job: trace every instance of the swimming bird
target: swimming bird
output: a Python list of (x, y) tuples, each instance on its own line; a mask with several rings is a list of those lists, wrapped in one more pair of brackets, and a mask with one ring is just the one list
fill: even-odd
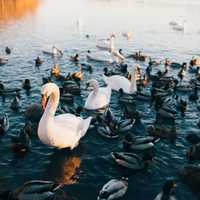
[(8, 61), (8, 59), (2, 58), (0, 58), (0, 66), (5, 65)]
[(18, 111), (18, 110), (21, 106), (20, 98), (16, 95), (11, 103), (11, 104), (10, 108), (14, 111)]
[(21, 186), (16, 189), (17, 190), (11, 191), (5, 191), (0, 193), (0, 199), (2, 196), (2, 199), (7, 200), (28, 200), (32, 199), (43, 200), (56, 200), (63, 199), (67, 200), (69, 198), (66, 198), (65, 192), (61, 189), (63, 185), (62, 184), (58, 184), (52, 181), (34, 180), (26, 182)]
[(23, 88), (24, 89), (28, 91), (31, 89), (31, 84), (29, 79), (25, 79), (23, 82), (22, 86)]
[(56, 116), (55, 115), (56, 110), (59, 102), (60, 94), (59, 88), (56, 84), (52, 83), (48, 83), (44, 85), (43, 85), (41, 89), (42, 99), (42, 107), (44, 111), (43, 115), (39, 123), (38, 130), (38, 135), (41, 141), (45, 144), (56, 147), (61, 148), (68, 148), (72, 149), (76, 147), (79, 143), (79, 141), (86, 133), (90, 125), (90, 124), (92, 117), (88, 117), (87, 119), (83, 119), (72, 114), (64, 114)]
[(11, 54), (11, 49), (7, 46), (5, 49), (6, 54)]
[(130, 134), (126, 134), (124, 138), (123, 144), (123, 148), (128, 151), (135, 150), (145, 150), (150, 149), (154, 147), (155, 143), (159, 141), (160, 140), (151, 136), (133, 136)]
[(42, 60), (41, 59), (39, 56), (35, 59), (35, 66), (38, 67), (43, 64), (44, 61)]
[(176, 197), (175, 197), (173, 189), (176, 187), (176, 184), (174, 180), (167, 180), (165, 184), (163, 186), (162, 191), (158, 194), (154, 200), (176, 200)]
[(143, 158), (136, 154), (124, 152), (111, 152), (111, 155), (113, 159), (114, 159), (117, 164), (123, 167), (134, 170), (141, 170), (146, 168), (151, 163), (153, 159), (151, 155), (150, 154), (146, 154)]
[(126, 194), (128, 187), (128, 178), (123, 177), (120, 179), (113, 179), (111, 180), (103, 186), (99, 193), (97, 200), (113, 200), (118, 199), (122, 197)]
[(4, 134), (9, 128), (9, 119), (7, 115), (6, 114), (1, 117), (0, 118), (0, 135)]
[(103, 76), (104, 81), (107, 85), (111, 87), (112, 90), (119, 91), (121, 89), (122, 89), (124, 93), (131, 94), (135, 93), (137, 90), (136, 80), (136, 76), (137, 76), (135, 68), (134, 68), (132, 73), (131, 76), (131, 81), (130, 81), (126, 78), (122, 76), (118, 75), (115, 75), (108, 77), (104, 75)]
[(99, 87), (99, 82), (93, 79), (87, 82), (87, 87), (91, 87), (93, 90), (88, 96), (85, 102), (85, 106), (84, 107), (89, 110), (95, 110), (103, 108), (109, 105), (111, 94), (111, 88), (109, 86), (105, 87)]

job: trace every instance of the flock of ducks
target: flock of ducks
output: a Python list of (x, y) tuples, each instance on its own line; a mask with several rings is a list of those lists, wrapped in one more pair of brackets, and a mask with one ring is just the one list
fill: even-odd
[[(12, 148), (15, 153), (26, 153), (29, 149), (31, 145), (31, 135), (36, 131), (41, 142), (47, 145), (61, 149), (66, 148), (72, 150), (79, 145), (81, 138), (85, 136), (89, 128), (96, 128), (98, 134), (102, 137), (109, 139), (114, 139), (119, 138), (120, 134), (125, 136), (122, 142), (122, 151), (115, 152), (111, 152), (111, 156), (117, 165), (130, 170), (145, 170), (154, 160), (154, 154), (152, 150), (161, 139), (167, 139), (174, 143), (177, 136), (175, 121), (179, 113), (183, 118), (187, 110), (188, 101), (195, 102), (197, 109), (200, 109), (200, 105), (198, 93), (200, 86), (200, 59), (197, 57), (193, 57), (189, 64), (172, 62), (168, 59), (161, 61), (150, 58), (139, 51), (127, 56), (121, 51), (116, 51), (114, 44), (115, 35), (113, 33), (109, 38), (99, 41), (97, 45), (97, 52), (92, 52), (88, 51), (86, 57), (90, 63), (82, 63), (79, 54), (70, 57), (70, 60), (80, 66), (81, 70), (72, 74), (62, 75), (59, 65), (55, 63), (50, 72), (50, 77), (44, 77), (41, 89), (41, 105), (34, 104), (28, 107), (25, 114), (28, 121), (16, 137), (12, 137)], [(27, 182), (15, 191), (5, 191), (0, 193), (0, 198), (10, 200), (19, 199), (17, 200), (39, 199), (43, 200), (52, 199), (67, 199), (62, 188), (63, 185), (47, 181), (31, 181)], [(88, 91), (84, 106), (68, 107), (59, 105), (60, 101), (68, 103), (73, 103), (75, 96), (81, 95), (81, 83), (84, 78), (85, 71), (92, 72), (92, 67), (93, 61), (102, 63), (107, 65), (102, 76), (102, 81), (106, 85), (101, 87), (99, 82), (94, 79), (89, 80), (85, 85)], [(110, 200), (122, 198), (127, 193), (128, 187), (128, 177), (123, 177), (118, 179), (113, 179), (104, 185), (100, 191), (97, 198), (99, 200)], [(131, 133), (134, 124), (141, 121), (142, 115), (137, 109), (137, 101), (141, 101), (150, 105), (155, 112), (155, 123), (147, 128), (148, 135), (144, 136), (137, 136)], [(193, 188), (198, 187), (200, 183), (200, 166), (195, 164), (186, 164), (179, 172), (181, 179)], [(20, 98), (20, 92), (21, 88), (6, 88), (5, 84), (0, 82), (0, 95), (4, 98), (14, 97), (10, 107), (13, 111), (17, 112), (21, 107)], [(176, 186), (176, 180), (172, 179), (166, 181), (162, 188), (161, 192), (156, 196), (154, 200), (176, 200), (174, 189)], [(189, 160), (200, 160), (200, 136), (192, 134), (186, 138), (192, 145), (186, 155)], [(123, 104), (123, 114), (119, 119), (115, 116), (109, 107), (111, 100), (112, 93), (117, 93), (119, 105)], [(0, 134), (3, 135), (9, 130), (9, 119), (6, 114), (0, 117)], [(59, 57), (63, 56), (63, 52), (53, 45), (52, 50), (43, 51), (44, 54), (54, 57)], [(148, 64), (145, 70), (138, 64), (134, 66), (128, 71), (127, 59), (133, 59), (139, 63), (144, 62)], [(28, 92), (31, 90), (31, 81), (27, 79), (23, 81), (22, 89)], [(162, 120), (168, 121), (172, 124), (170, 128), (166, 128), (158, 123)], [(45, 62), (38, 56), (34, 61), (37, 68)], [(176, 77), (169, 76), (169, 71), (175, 69), (179, 71)], [(185, 75), (190, 72), (194, 77), (189, 82)], [(89, 117), (83, 118), (81, 114), (83, 111), (88, 113)], [(6, 46), (5, 53), (10, 54), (11, 50)], [(188, 100), (183, 99), (182, 94), (188, 94)], [(164, 66), (164, 71), (160, 70), (158, 66)], [(151, 91), (146, 90), (151, 84)], [(2, 65), (5, 59), (0, 59)], [(158, 69), (156, 73), (153, 74), (154, 69)], [(196, 126), (200, 126), (200, 121)], [(131, 34), (125, 37), (131, 37)]]

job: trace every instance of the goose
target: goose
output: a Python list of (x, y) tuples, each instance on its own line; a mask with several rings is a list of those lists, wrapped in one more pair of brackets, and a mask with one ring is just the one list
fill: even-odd
[(112, 179), (103, 186), (99, 193), (97, 200), (113, 200), (118, 199), (124, 196), (126, 193), (128, 189), (128, 178), (123, 177), (120, 179)]
[(95, 110), (103, 108), (109, 105), (111, 94), (111, 88), (109, 86), (105, 87), (99, 87), (99, 82), (93, 79), (87, 82), (87, 87), (91, 87), (93, 90), (88, 96), (86, 100), (85, 105), (84, 107), (88, 110)]
[(17, 190), (11, 191), (5, 191), (0, 193), (0, 198), (4, 199), (5, 200), (16, 200), (14, 199), (21, 200), (27, 200), (34, 199), (41, 200), (60, 199), (66, 199), (66, 196), (63, 190), (61, 189), (63, 185), (62, 184), (58, 184), (54, 182), (50, 181), (37, 180), (34, 180), (26, 182), (21, 186), (16, 189)]
[(9, 119), (7, 115), (6, 114), (1, 117), (0, 118), (0, 135), (4, 134), (9, 128)]
[(121, 89), (122, 89), (124, 93), (128, 94), (132, 94), (136, 92), (137, 91), (136, 78), (136, 70), (134, 69), (131, 76), (131, 81), (130, 81), (126, 78), (122, 76), (118, 75), (115, 75), (108, 77), (104, 75), (103, 76), (104, 81), (107, 85), (111, 87), (112, 90), (119, 91)]
[(19, 88), (6, 88), (2, 82), (0, 82), (0, 95), (15, 95), (19, 93), (21, 89)]
[[(44, 144), (55, 147), (60, 148), (68, 148), (73, 149), (79, 144), (79, 140), (85, 135), (90, 125), (90, 123), (92, 119), (92, 117), (88, 117), (87, 119), (83, 119), (72, 114), (64, 114), (56, 116), (55, 115), (56, 110), (59, 102), (60, 94), (59, 87), (54, 83), (48, 83), (44, 85), (43, 85), (41, 89), (42, 99), (42, 107), (44, 111), (44, 112), (38, 126), (38, 134), (39, 138)], [(47, 101), (48, 97), (50, 99)]]
[(103, 125), (99, 125), (97, 129), (97, 133), (98, 132), (100, 136), (111, 139), (114, 139), (119, 138), (119, 134), (111, 129), (108, 125), (104, 124)]
[(153, 159), (151, 155), (147, 155), (143, 158), (136, 154), (124, 152), (111, 152), (111, 155), (112, 157), (118, 165), (122, 166), (129, 169), (136, 170), (140, 170), (145, 169), (152, 160)]
[(132, 137), (132, 135), (128, 134), (126, 135), (125, 135), (123, 143), (123, 147), (124, 149), (129, 151), (134, 150), (145, 150), (153, 148), (155, 143), (159, 141), (160, 140), (151, 136), (136, 136)]
[(177, 186), (174, 180), (167, 180), (164, 185), (163, 184), (162, 190), (156, 197), (154, 200), (165, 200), (163, 199), (170, 200), (176, 200), (176, 196), (175, 198), (173, 189)]

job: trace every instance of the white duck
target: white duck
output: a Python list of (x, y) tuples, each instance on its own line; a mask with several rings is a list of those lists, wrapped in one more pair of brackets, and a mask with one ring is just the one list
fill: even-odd
[(118, 75), (115, 75), (108, 77), (104, 75), (103, 74), (103, 78), (106, 84), (111, 87), (111, 89), (115, 90), (116, 91), (120, 91), (118, 90), (122, 89), (124, 93), (128, 94), (132, 94), (136, 92), (137, 90), (136, 80), (137, 72), (136, 74), (136, 70), (135, 67), (131, 75), (131, 81), (130, 81), (126, 78), (122, 76)]
[(128, 187), (128, 179), (123, 177), (122, 178), (121, 180), (115, 179), (110, 180), (109, 182), (105, 184), (99, 193), (97, 200), (111, 200), (118, 199), (124, 196), (127, 191)]
[(92, 87), (93, 89), (93, 90), (88, 96), (86, 100), (85, 105), (84, 107), (89, 110), (94, 110), (103, 108), (109, 105), (111, 94), (111, 89), (108, 85), (108, 87), (99, 87), (98, 81), (97, 81), (93, 79), (87, 82), (87, 87)]
[[(83, 119), (72, 114), (63, 114), (56, 116), (55, 115), (56, 110), (59, 102), (60, 94), (59, 88), (56, 84), (52, 83), (48, 83), (44, 85), (43, 85), (41, 90), (42, 98), (42, 105), (44, 112), (42, 117), (40, 120), (38, 128), (38, 135), (41, 141), (46, 144), (52, 146), (60, 148), (68, 148), (72, 149), (76, 147), (79, 143), (79, 141), (86, 133), (89, 127), (92, 117), (88, 117), (87, 119)], [(48, 96), (49, 97), (50, 97), (48, 101), (47, 103)]]

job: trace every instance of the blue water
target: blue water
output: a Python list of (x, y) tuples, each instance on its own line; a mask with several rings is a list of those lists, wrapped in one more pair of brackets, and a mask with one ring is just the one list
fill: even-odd
[[(128, 195), (124, 198), (128, 200), (137, 199), (144, 200), (153, 199), (160, 190), (167, 177), (177, 178), (177, 170), (187, 161), (185, 155), (187, 148), (191, 145), (183, 138), (190, 132), (199, 132), (196, 125), (199, 118), (199, 114), (194, 103), (189, 103), (185, 118), (178, 116), (176, 122), (178, 137), (175, 145), (167, 141), (162, 141), (157, 144), (155, 155), (156, 163), (146, 171), (138, 173), (129, 172), (118, 167), (111, 158), (110, 151), (121, 151), (121, 140), (108, 140), (102, 139), (92, 128), (83, 139), (80, 145), (74, 152), (56, 151), (52, 148), (44, 145), (35, 136), (32, 140), (32, 150), (22, 157), (17, 157), (9, 148), (11, 136), (17, 134), (25, 122), (24, 111), (29, 104), (40, 102), (40, 88), (42, 84), (42, 77), (50, 74), (51, 67), (55, 61), (49, 57), (42, 54), (42, 50), (55, 45), (64, 51), (64, 56), (56, 61), (59, 64), (63, 75), (80, 69), (69, 61), (69, 56), (79, 52), (84, 63), (87, 49), (94, 50), (97, 39), (105, 37), (111, 33), (116, 33), (116, 48), (122, 48), (124, 52), (129, 53), (135, 50), (141, 50), (154, 58), (163, 59), (167, 57), (178, 62), (189, 61), (192, 56), (199, 55), (200, 34), (198, 33), (200, 29), (200, 5), (198, 1), (158, 1), (153, 0), (147, 1), (135, 1), (121, 0), (117, 1), (63, 0), (41, 0), (36, 8), (27, 12), (19, 18), (11, 15), (8, 19), (0, 19), (0, 57), (9, 57), (9, 63), (0, 68), (0, 81), (4, 82), (7, 87), (21, 87), (23, 79), (30, 78), (32, 87), (30, 97), (22, 89), (21, 96), (22, 107), (18, 113), (11, 112), (10, 105), (12, 98), (7, 98), (5, 102), (0, 102), (0, 111), (8, 114), (10, 121), (10, 127), (6, 135), (1, 138), (0, 143), (0, 190), (13, 189), (26, 181), (34, 179), (56, 180), (70, 185), (65, 187), (68, 194), (72, 199), (90, 200), (95, 199), (102, 185), (112, 178), (121, 176), (127, 173), (130, 175)], [(153, 124), (155, 120), (155, 114), (148, 104), (138, 102), (137, 109), (143, 113), (142, 124), (135, 124), (132, 133), (139, 135), (145, 135), (147, 126)], [(178, 200), (192, 200), (196, 198), (189, 188), (180, 182), (176, 192)], [(87, 80), (94, 78), (103, 83), (101, 77), (104, 65), (92, 63), (94, 70), (92, 74), (85, 72), (82, 88)], [(175, 20), (181, 16), (187, 20), (185, 33), (174, 32), (169, 25), (169, 21)], [(114, 93), (111, 103), (111, 110), (119, 117), (122, 112)], [(127, 41), (120, 33), (130, 30), (134, 32), (133, 40)], [(35, 67), (34, 60), (39, 55), (46, 62), (39, 68)], [(83, 89), (80, 98), (75, 102), (83, 104), (88, 92)], [(4, 51), (5, 45), (11, 47), (12, 55), (5, 56)], [(130, 66), (136, 63), (132, 60), (127, 60)], [(85, 38), (85, 34), (90, 34), (90, 39)], [(172, 75), (176, 76), (177, 71), (171, 71)], [(141, 63), (143, 69), (147, 66)]]

